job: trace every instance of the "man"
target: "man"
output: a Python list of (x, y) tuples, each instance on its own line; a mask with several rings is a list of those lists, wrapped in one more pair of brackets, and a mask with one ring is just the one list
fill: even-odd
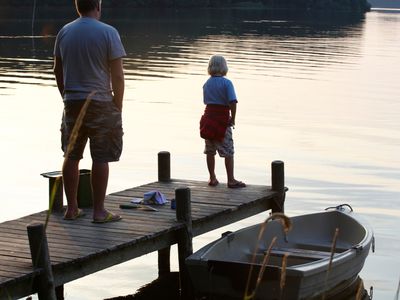
[(121, 217), (106, 210), (104, 204), (109, 174), (109, 162), (118, 161), (122, 151), (122, 137), (123, 133), (121, 116), (124, 91), (124, 76), (122, 59), (126, 54), (118, 33), (116, 29), (100, 21), (101, 11), (101, 0), (75, 0), (75, 5), (79, 18), (64, 26), (57, 35), (54, 51), (54, 71), (58, 88), (63, 98), (64, 104), (64, 111), (61, 129), (62, 137), (62, 147), (65, 159), (62, 170), (65, 192), (67, 199), (67, 209), (63, 218), (73, 220), (84, 215), (78, 207), (77, 194), (79, 179), (79, 162), (82, 157), (87, 140), (90, 139), (90, 149), (92, 160), (92, 170), (91, 179), (93, 199), (93, 223), (101, 223), (119, 221)]

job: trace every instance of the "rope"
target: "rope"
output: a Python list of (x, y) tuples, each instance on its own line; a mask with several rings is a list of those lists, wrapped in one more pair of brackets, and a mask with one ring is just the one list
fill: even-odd
[(329, 207), (325, 208), (325, 211), (333, 209), (342, 211), (345, 210), (345, 207), (349, 208), (351, 212), (353, 212), (353, 208), (348, 204), (342, 204), (337, 206), (331, 207)]

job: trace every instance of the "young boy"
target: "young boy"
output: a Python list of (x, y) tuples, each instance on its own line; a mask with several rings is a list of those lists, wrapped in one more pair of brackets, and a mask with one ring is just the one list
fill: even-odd
[(221, 158), (225, 157), (225, 164), (227, 175), (227, 186), (230, 188), (244, 188), (246, 184), (234, 178), (234, 149), (232, 135), (232, 128), (235, 124), (236, 110), (237, 101), (236, 96), (232, 82), (225, 77), (228, 71), (227, 63), (223, 56), (215, 55), (211, 57), (208, 66), (208, 73), (210, 77), (203, 86), (203, 100), (206, 105), (206, 109), (200, 123), (200, 134), (205, 140), (205, 150), (207, 165), (210, 177), (208, 183), (211, 187), (219, 184), (215, 172), (215, 157), (217, 150)]

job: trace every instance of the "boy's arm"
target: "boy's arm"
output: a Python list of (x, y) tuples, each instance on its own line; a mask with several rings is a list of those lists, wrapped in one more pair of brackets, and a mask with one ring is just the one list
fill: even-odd
[(114, 98), (113, 100), (117, 107), (122, 111), (122, 105), (124, 93), (125, 84), (124, 83), (124, 76), (122, 58), (118, 58), (111, 61), (110, 64), (111, 81), (112, 87), (114, 94)]
[(236, 113), (237, 102), (236, 101), (232, 101), (231, 103), (230, 101), (229, 107), (230, 105), (231, 118), (230, 122), (231, 124), (229, 125), (233, 126), (235, 125), (235, 121)]

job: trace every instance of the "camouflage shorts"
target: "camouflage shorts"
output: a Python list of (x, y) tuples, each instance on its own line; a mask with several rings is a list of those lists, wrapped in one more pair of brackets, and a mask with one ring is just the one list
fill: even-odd
[[(61, 127), (61, 135), (62, 149), (64, 152), (64, 156), (76, 160), (80, 160), (83, 156), (83, 154), (88, 138), (90, 142), (90, 151), (93, 161), (98, 162), (107, 162), (118, 161), (122, 151), (123, 143), (122, 138), (123, 134), (121, 112), (113, 102), (103, 102), (91, 100), (85, 112), (84, 105), (85, 101), (64, 101), (64, 110)], [(81, 111), (83, 115), (81, 123), (78, 117)], [(74, 129), (75, 124), (77, 129), (75, 134)]]
[(216, 155), (217, 150), (220, 157), (230, 157), (234, 156), (234, 147), (232, 135), (232, 128), (228, 127), (225, 134), (224, 139), (222, 142), (218, 142), (213, 140), (205, 140), (205, 145), (204, 154), (212, 155)]

